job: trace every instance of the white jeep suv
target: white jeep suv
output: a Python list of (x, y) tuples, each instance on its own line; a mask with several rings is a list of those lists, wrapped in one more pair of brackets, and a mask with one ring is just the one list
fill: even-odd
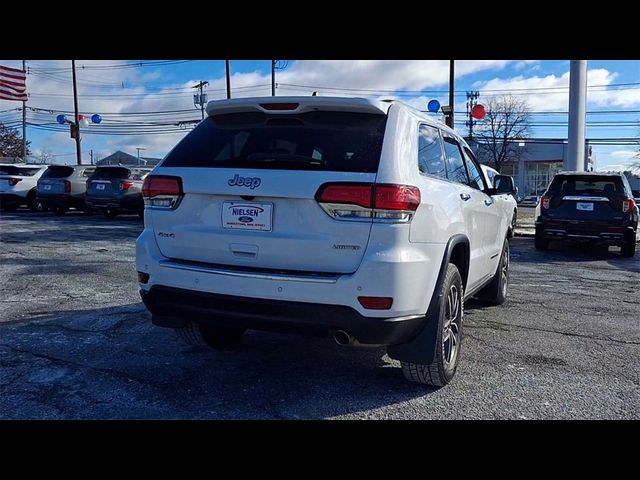
[(503, 304), (507, 291), (509, 259), (508, 237), (514, 204), (510, 177), (497, 176), (491, 188), (467, 144), (452, 130), (405, 104), (360, 98), (310, 97), (245, 98), (208, 102), (206, 118), (170, 151), (144, 182), (145, 227), (137, 242), (137, 267), (142, 299), (151, 313), (154, 325), (173, 328), (187, 343), (223, 349), (237, 346), (246, 329), (285, 331), (332, 336), (339, 344), (384, 344), (390, 356), (399, 360), (407, 380), (439, 386), (449, 383), (456, 370), (462, 337), (464, 299), (475, 295), (492, 304)]

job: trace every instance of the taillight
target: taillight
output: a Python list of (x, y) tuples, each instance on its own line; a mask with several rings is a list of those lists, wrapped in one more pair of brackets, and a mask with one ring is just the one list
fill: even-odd
[(70, 193), (71, 191), (71, 182), (67, 180), (64, 180), (64, 192), (66, 193)]
[(548, 209), (550, 205), (551, 196), (542, 196), (540, 200), (540, 203), (543, 209)]
[(129, 180), (125, 180), (120, 183), (120, 189), (125, 191), (132, 187), (134, 184), (134, 182)]
[(10, 186), (14, 186), (22, 180), (23, 179), (15, 178), (10, 178), (8, 179), (8, 183)]
[(181, 177), (157, 175), (148, 175), (144, 181), (142, 191), (146, 207), (161, 209), (173, 209), (177, 207), (183, 195), (182, 181)]
[(355, 220), (372, 219), (379, 222), (409, 222), (420, 203), (420, 190), (414, 186), (389, 184), (347, 183), (329, 183), (321, 186), (315, 196), (316, 200), (325, 211), (333, 218), (343, 220)]
[(393, 303), (393, 297), (377, 297), (363, 296), (359, 296), (358, 299), (359, 303), (366, 309), (381, 310), (386, 310), (390, 309)]
[(636, 206), (633, 198), (626, 198), (622, 203), (622, 209), (623, 213), (632, 212)]

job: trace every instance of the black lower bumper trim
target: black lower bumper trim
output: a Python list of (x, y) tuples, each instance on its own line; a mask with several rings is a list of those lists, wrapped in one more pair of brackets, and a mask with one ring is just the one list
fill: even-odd
[(186, 320), (225, 326), (232, 326), (260, 330), (290, 332), (325, 336), (336, 330), (343, 330), (355, 337), (359, 343), (367, 344), (391, 345), (409, 342), (421, 331), (426, 321), (426, 316), (417, 316), (394, 318), (365, 317), (352, 308), (347, 306), (261, 299), (206, 293), (163, 286), (154, 286), (147, 292), (141, 289), (140, 294), (145, 305), (152, 314), (152, 320), (155, 325), (176, 328), (182, 326)]

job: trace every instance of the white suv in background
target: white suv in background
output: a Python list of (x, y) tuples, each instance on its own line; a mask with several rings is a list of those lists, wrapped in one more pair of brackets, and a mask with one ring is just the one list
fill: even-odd
[(507, 293), (509, 250), (507, 239), (514, 205), (511, 177), (497, 176), (492, 189), (467, 144), (454, 131), (405, 104), (357, 98), (311, 97), (247, 98), (209, 102), (208, 117), (174, 147), (144, 183), (145, 227), (137, 242), (137, 267), (142, 297), (155, 325), (173, 328), (188, 343), (229, 349), (239, 342), (246, 329), (256, 329), (330, 335), (340, 344), (386, 345), (389, 356), (400, 360), (405, 377), (412, 381), (439, 386), (449, 383), (456, 370), (462, 337), (464, 299), (477, 295), (491, 304), (503, 304)]
[(0, 164), (0, 209), (7, 211), (11, 211), (16, 209), (23, 205), (27, 206), (30, 210), (34, 211), (38, 210), (37, 193), (36, 189), (38, 180), (47, 169), (48, 165), (8, 164)]

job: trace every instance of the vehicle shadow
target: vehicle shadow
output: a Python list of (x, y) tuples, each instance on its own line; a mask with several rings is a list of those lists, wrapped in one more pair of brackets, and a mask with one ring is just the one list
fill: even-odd
[(5, 393), (4, 409), (1, 418), (210, 418), (317, 419), (351, 414), (408, 401), (433, 393), (435, 389), (405, 382), (397, 361), (390, 361), (381, 347), (347, 348), (338, 346), (331, 339), (248, 331), (238, 351), (224, 352), (185, 345), (169, 330), (152, 326), (143, 304), (135, 303), (118, 307), (38, 313), (0, 327), (0, 361), (5, 370), (2, 378), (21, 377), (22, 381), (3, 385)]
[(640, 245), (634, 257), (628, 258), (620, 256), (620, 247), (610, 246), (601, 246), (571, 242), (550, 241), (548, 250), (540, 251), (534, 249), (534, 239), (525, 237), (515, 237), (510, 241), (512, 262), (523, 263), (535, 263), (594, 262), (605, 262), (618, 269), (636, 272), (640, 272)]
[[(3, 212), (0, 216), (0, 241), (4, 243), (41, 244), (50, 242), (91, 241), (113, 240), (108, 233), (117, 230), (117, 237), (123, 241), (130, 240), (135, 241), (143, 229), (143, 222), (136, 216), (120, 216), (115, 219), (107, 219), (100, 216), (92, 216), (86, 215), (81, 212), (70, 212), (63, 216), (58, 216), (45, 212), (32, 213), (28, 212)], [(12, 231), (8, 227), (13, 223), (21, 227), (19, 231)], [(32, 234), (25, 235), (22, 227), (29, 229)], [(60, 235), (60, 229), (64, 229), (66, 234)]]

